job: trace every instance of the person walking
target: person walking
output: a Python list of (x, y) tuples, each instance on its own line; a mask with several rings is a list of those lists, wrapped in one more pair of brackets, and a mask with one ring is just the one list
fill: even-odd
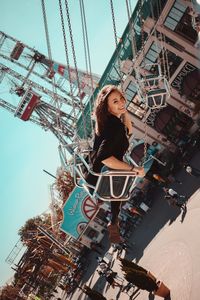
[(177, 193), (174, 189), (170, 188), (163, 188), (163, 189), (165, 193), (165, 199), (169, 200), (168, 201), (169, 205), (177, 206), (181, 208), (185, 209), (186, 204), (185, 201), (186, 197), (185, 195), (181, 195)]
[(196, 168), (191, 166), (192, 165), (187, 164), (183, 166), (185, 167), (184, 168), (187, 173), (192, 176), (196, 177), (200, 177), (200, 170)]
[(123, 288), (123, 285), (116, 281), (115, 279), (116, 275), (115, 272), (113, 272), (111, 273), (106, 275), (105, 280), (106, 278), (106, 280), (110, 285), (111, 286), (113, 287), (111, 288), (119, 287), (120, 289)]
[[(129, 139), (133, 132), (133, 127), (128, 113), (126, 109), (126, 100), (122, 91), (113, 85), (105, 85), (99, 93), (96, 101), (94, 115), (96, 119), (95, 137), (92, 151), (90, 157), (92, 165), (92, 171), (100, 173), (104, 165), (111, 170), (120, 170), (132, 172), (133, 176), (144, 177), (145, 173), (144, 168), (133, 166), (123, 161), (123, 157), (129, 146)], [(117, 243), (121, 241), (118, 217), (121, 207), (121, 201), (111, 201), (111, 220), (108, 225), (109, 237), (111, 243)], [(95, 187), (98, 177), (90, 173), (88, 173), (85, 180), (91, 185)]]
[(102, 257), (98, 256), (97, 258), (96, 256), (96, 259), (98, 263), (98, 264), (103, 263), (107, 264), (108, 265), (110, 264), (106, 262)]

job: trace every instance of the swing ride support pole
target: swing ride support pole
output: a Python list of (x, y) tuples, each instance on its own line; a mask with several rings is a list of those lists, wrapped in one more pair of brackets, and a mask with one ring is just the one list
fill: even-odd
[(164, 166), (166, 166), (167, 163), (165, 162), (163, 162), (154, 156), (152, 155), (150, 155), (150, 159), (151, 158), (155, 160), (160, 164)]
[(52, 177), (56, 179), (56, 176), (53, 175), (44, 169), (43, 170), (43, 171)]

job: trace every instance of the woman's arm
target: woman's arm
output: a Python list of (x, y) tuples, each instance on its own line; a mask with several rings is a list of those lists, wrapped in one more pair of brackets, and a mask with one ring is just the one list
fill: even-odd
[(143, 167), (137, 167), (130, 165), (127, 163), (123, 161), (118, 160), (118, 159), (113, 156), (111, 156), (102, 161), (103, 164), (109, 168), (116, 170), (130, 171), (134, 174), (140, 177), (144, 177), (145, 176), (145, 172)]

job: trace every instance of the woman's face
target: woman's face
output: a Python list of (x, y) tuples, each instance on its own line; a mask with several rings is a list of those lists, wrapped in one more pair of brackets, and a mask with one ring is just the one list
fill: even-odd
[(123, 114), (126, 112), (126, 106), (125, 108), (126, 101), (122, 94), (116, 90), (115, 90), (111, 92), (108, 97), (108, 109), (109, 113), (110, 113), (118, 117), (119, 118)]

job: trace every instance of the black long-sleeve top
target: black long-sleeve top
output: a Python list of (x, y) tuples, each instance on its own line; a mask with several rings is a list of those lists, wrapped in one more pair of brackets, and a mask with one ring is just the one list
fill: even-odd
[[(122, 161), (123, 161), (123, 157), (128, 148), (129, 144), (128, 139), (126, 133), (126, 127), (119, 118), (111, 114), (110, 115), (104, 129), (102, 135), (95, 135), (95, 137), (92, 154), (91, 155), (91, 159), (93, 167), (93, 171), (98, 173), (101, 172), (103, 165), (102, 161), (112, 156)], [(97, 177), (90, 174), (89, 173), (86, 179), (88, 183), (95, 185), (97, 180)]]

